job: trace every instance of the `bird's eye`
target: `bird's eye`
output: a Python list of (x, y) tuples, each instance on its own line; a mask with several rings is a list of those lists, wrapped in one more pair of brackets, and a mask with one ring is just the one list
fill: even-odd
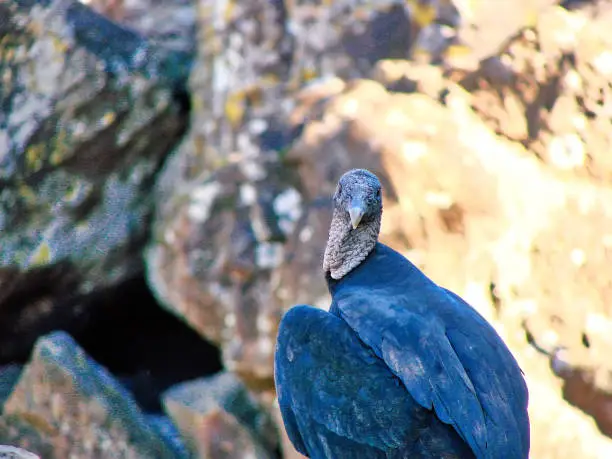
[(342, 192), (342, 185), (340, 184), (338, 184), (337, 193), (339, 196)]
[(380, 187), (377, 191), (377, 197), (381, 197), (381, 190)]

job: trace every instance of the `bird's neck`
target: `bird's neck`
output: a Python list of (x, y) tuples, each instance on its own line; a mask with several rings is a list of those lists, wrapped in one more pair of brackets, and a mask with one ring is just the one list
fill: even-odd
[(323, 265), (324, 271), (330, 275), (332, 279), (336, 280), (340, 279), (357, 267), (372, 251), (376, 245), (381, 225), (381, 221), (380, 217), (362, 223), (354, 230), (349, 221), (345, 217), (334, 210), (327, 245), (325, 251)]

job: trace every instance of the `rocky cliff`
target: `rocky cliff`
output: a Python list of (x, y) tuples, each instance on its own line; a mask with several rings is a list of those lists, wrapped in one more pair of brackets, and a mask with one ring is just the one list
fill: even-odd
[[(384, 188), (383, 241), (404, 253), (436, 281), (465, 297), (499, 329), (524, 369), (531, 393), (532, 458), (603, 458), (612, 457), (611, 315), (608, 304), (612, 294), (612, 159), (610, 155), (612, 58), (607, 30), (612, 24), (612, 5), (603, 1), (414, 1), (144, 0), (136, 2), (93, 0), (89, 7), (66, 0), (30, 2), (15, 0), (0, 4), (0, 62), (4, 82), (0, 89), (0, 333), (0, 392), (3, 401), (0, 442), (25, 448), (44, 457), (297, 457), (283, 433), (274, 399), (272, 365), (276, 327), (284, 311), (299, 301), (327, 307), (328, 297), (320, 266), (330, 217), (330, 198), (339, 175), (348, 168), (365, 167), (380, 175)], [(134, 280), (148, 283), (139, 297), (112, 293)], [(143, 351), (121, 366), (116, 359), (131, 349), (130, 340), (141, 340)], [(108, 324), (93, 340), (93, 326)], [(119, 341), (118, 329), (128, 330), (126, 341)], [(170, 363), (183, 359), (191, 371)], [(154, 328), (148, 316), (162, 317)]]

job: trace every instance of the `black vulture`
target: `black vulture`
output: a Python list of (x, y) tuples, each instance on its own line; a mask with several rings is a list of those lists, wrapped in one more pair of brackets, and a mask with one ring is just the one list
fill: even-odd
[(323, 265), (332, 299), (329, 311), (305, 305), (293, 306), (280, 322), (275, 355), (275, 383), (282, 417), (289, 438), (299, 452), (313, 459), (435, 458), (524, 459), (529, 457), (530, 440), (527, 387), (520, 368), (510, 351), (491, 325), (474, 309), (457, 295), (435, 283), (401, 254), (378, 242), (382, 211), (381, 186), (377, 176), (363, 169), (354, 169), (344, 174), (339, 181), (333, 200), (333, 215)]

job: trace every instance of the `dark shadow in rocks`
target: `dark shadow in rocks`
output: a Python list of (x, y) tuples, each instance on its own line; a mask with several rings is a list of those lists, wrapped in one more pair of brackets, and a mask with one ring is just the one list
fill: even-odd
[[(0, 365), (26, 363), (37, 338), (54, 330), (61, 329), (73, 336), (77, 342), (91, 357), (104, 366), (133, 393), (137, 401), (147, 413), (161, 413), (160, 394), (169, 387), (180, 382), (216, 373), (222, 369), (219, 349), (202, 338), (193, 330), (177, 317), (161, 308), (151, 293), (143, 276), (138, 276), (106, 291), (94, 293), (86, 298), (66, 298), (54, 308), (44, 307), (53, 295), (52, 282), (40, 283), (50, 291), (37, 290), (41, 299), (40, 311), (56, 311), (45, 316), (45, 327), (28, 328), (26, 318), (36, 314), (37, 310), (31, 310), (25, 316), (11, 316), (10, 309), (5, 303), (2, 317), (9, 320), (0, 324), (0, 331), (21, 330), (11, 334), (12, 339), (1, 340)], [(12, 291), (11, 301), (18, 306), (21, 297)], [(30, 288), (39, 285), (32, 282)]]
[(132, 391), (137, 401), (145, 411), (152, 413), (161, 412), (160, 393), (176, 383), (219, 372), (222, 367), (219, 349), (206, 341), (182, 321), (159, 306), (147, 286), (144, 277), (140, 276), (126, 282), (99, 300), (105, 304), (90, 309), (97, 312), (88, 317), (87, 324), (74, 337), (90, 356), (106, 367), (124, 384)]

